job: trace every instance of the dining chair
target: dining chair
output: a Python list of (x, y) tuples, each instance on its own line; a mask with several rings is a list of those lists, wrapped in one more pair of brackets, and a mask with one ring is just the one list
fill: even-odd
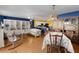
[(50, 46), (48, 43), (47, 48), (47, 53), (62, 53), (66, 52), (66, 49), (63, 47), (61, 47), (62, 37), (64, 35), (55, 35), (49, 34), (50, 38)]

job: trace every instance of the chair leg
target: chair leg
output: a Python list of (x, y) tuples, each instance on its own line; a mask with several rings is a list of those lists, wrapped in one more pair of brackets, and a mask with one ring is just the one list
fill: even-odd
[(36, 40), (36, 36), (35, 34), (35, 38)]
[(65, 53), (69, 53), (67, 49), (66, 48), (64, 49)]
[(61, 53), (60, 48), (58, 48), (58, 53)]
[(11, 50), (15, 48), (16, 46), (15, 47), (15, 42), (12, 42), (12, 47), (9, 49), (7, 50)]

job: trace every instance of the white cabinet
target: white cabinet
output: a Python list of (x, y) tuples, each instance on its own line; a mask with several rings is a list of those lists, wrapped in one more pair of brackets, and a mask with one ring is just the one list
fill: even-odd
[(4, 20), (4, 26), (5, 24), (4, 28), (7, 33), (9, 33), (6, 31), (15, 30), (17, 32), (15, 33), (21, 34), (25, 34), (29, 33), (30, 25), (30, 21), (26, 21), (18, 20), (5, 19)]
[(0, 48), (4, 47), (4, 40), (3, 29), (0, 29)]
[(64, 18), (65, 22), (65, 30), (71, 30), (78, 31), (78, 21), (79, 21), (77, 16), (72, 16), (74, 17), (68, 17)]

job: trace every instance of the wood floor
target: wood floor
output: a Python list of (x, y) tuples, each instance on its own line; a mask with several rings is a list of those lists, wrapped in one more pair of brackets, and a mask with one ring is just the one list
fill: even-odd
[[(19, 46), (13, 49), (9, 50), (9, 48), (13, 47), (11, 45), (4, 48), (0, 48), (0, 53), (43, 53), (42, 49), (42, 45), (44, 36), (40, 37), (36, 37), (36, 39), (34, 36), (30, 35), (24, 35), (22, 41), (23, 39), (23, 43)], [(75, 52), (78, 52), (79, 54), (79, 45), (74, 43), (73, 42), (73, 46), (75, 50)]]
[(79, 44), (73, 43), (72, 42), (73, 46), (73, 47), (75, 51), (75, 53), (79, 53)]

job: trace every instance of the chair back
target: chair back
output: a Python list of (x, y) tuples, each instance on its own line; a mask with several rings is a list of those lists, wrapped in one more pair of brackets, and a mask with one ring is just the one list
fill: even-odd
[(51, 46), (53, 44), (55, 46), (61, 46), (62, 36), (64, 35), (56, 35), (58, 34), (54, 35), (53, 36), (50, 32), (50, 40)]
[(11, 31), (7, 33), (7, 37), (10, 42), (13, 42), (17, 40), (16, 36), (14, 34), (13, 36), (13, 31)]
[(50, 39), (50, 45), (47, 45), (47, 52), (50, 53), (59, 53), (60, 51), (62, 39), (63, 35), (62, 34), (60, 35), (54, 34), (56, 35), (53, 34), (52, 36), (51, 32), (49, 35)]

